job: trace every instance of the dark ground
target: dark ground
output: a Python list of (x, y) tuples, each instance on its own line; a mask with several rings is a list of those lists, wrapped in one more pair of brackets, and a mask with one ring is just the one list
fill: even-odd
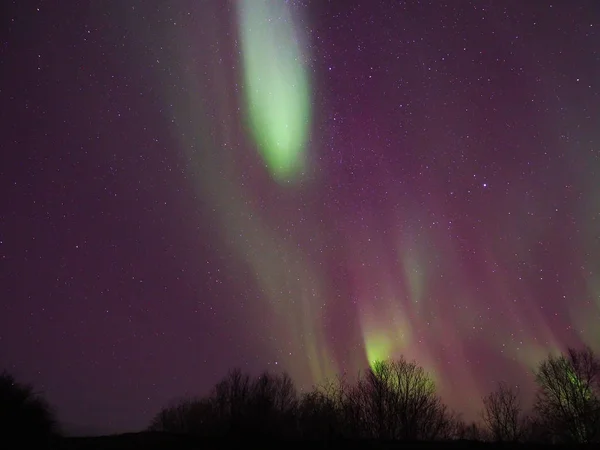
[(95, 437), (64, 438), (57, 447), (62, 450), (152, 450), (167, 449), (171, 450), (186, 449), (262, 449), (296, 449), (307, 448), (311, 450), (326, 449), (371, 449), (375, 450), (394, 449), (425, 449), (447, 450), (470, 449), (570, 449), (574, 448), (587, 449), (598, 448), (591, 446), (565, 446), (522, 444), (496, 444), (467, 441), (461, 441), (430, 443), (422, 442), (412, 443), (408, 442), (356, 441), (345, 440), (333, 441), (264, 440), (230, 439), (212, 440), (162, 433), (131, 433), (122, 435)]

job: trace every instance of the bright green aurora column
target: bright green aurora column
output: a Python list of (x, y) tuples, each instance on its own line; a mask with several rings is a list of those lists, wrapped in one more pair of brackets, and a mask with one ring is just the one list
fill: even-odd
[(304, 63), (304, 57), (292, 15), (287, 2), (279, 0), (238, 0), (239, 22), (243, 56), (246, 109), (255, 142), (273, 178), (279, 182), (287, 182), (301, 174), (305, 163), (305, 148), (308, 135), (310, 116), (310, 99), (308, 75)]

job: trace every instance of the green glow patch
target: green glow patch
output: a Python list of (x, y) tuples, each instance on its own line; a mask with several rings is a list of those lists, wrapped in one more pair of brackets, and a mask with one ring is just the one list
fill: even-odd
[(292, 15), (286, 2), (262, 0), (238, 0), (239, 19), (244, 69), (244, 83), (247, 112), (254, 140), (273, 178), (280, 182), (288, 181), (297, 176), (303, 171), (305, 163), (305, 149), (308, 136), (310, 117), (310, 97), (308, 75), (304, 66), (301, 48)]
[(377, 362), (386, 360), (390, 358), (393, 348), (393, 344), (388, 335), (384, 332), (370, 332), (365, 337), (365, 349), (368, 361), (371, 368), (374, 368), (374, 364)]
[(400, 356), (410, 343), (412, 330), (411, 331), (410, 323), (401, 317), (396, 309), (389, 307), (381, 311), (371, 311), (361, 314), (361, 325), (363, 336), (364, 348), (368, 364), (372, 369), (375, 362), (393, 359)]

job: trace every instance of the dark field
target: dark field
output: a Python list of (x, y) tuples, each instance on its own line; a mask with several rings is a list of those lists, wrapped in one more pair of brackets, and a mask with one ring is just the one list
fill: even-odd
[(57, 448), (64, 450), (155, 450), (170, 449), (174, 450), (183, 449), (268, 449), (308, 449), (312, 450), (323, 449), (354, 449), (358, 450), (415, 449), (455, 450), (462, 449), (557, 449), (587, 449), (598, 448), (593, 445), (580, 445), (576, 446), (560, 445), (528, 444), (511, 444), (489, 443), (459, 440), (450, 442), (417, 442), (357, 440), (319, 441), (311, 440), (283, 440), (205, 439), (166, 433), (148, 433), (144, 432), (111, 436), (66, 438), (60, 441)]

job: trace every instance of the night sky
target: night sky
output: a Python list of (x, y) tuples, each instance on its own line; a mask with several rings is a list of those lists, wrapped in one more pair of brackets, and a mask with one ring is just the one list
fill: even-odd
[(142, 429), (162, 406), (180, 395), (203, 394), (230, 369), (287, 371), (303, 390), (340, 372), (355, 374), (375, 359), (404, 356), (430, 371), (445, 402), (468, 417), (476, 417), (481, 398), (501, 380), (520, 386), (525, 402), (533, 392), (531, 370), (548, 353), (586, 344), (600, 352), (600, 7), (596, 0), (369, 1), (160, 0), (51, 2), (3, 1), (0, 18), (0, 366), (44, 393), (67, 428), (77, 425), (108, 432)]

